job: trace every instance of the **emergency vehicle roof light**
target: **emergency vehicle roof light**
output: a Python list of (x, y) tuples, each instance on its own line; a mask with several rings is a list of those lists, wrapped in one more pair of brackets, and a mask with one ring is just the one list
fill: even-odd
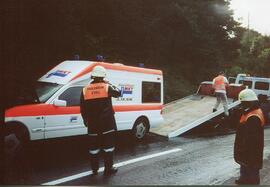
[(145, 68), (143, 67), (145, 66), (144, 63), (139, 63), (139, 67)]
[(77, 54), (75, 55), (74, 56), (74, 60), (80, 60), (80, 56)]
[(97, 55), (96, 57), (96, 61), (101, 62), (105, 61), (105, 58), (101, 55)]

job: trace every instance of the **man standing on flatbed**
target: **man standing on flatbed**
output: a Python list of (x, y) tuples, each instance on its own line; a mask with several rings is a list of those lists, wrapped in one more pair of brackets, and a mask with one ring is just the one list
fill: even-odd
[(224, 112), (225, 116), (229, 116), (228, 105), (226, 93), (226, 88), (228, 85), (229, 84), (227, 79), (224, 75), (224, 72), (221, 71), (218, 76), (213, 79), (213, 87), (215, 90), (215, 94), (217, 98), (217, 101), (213, 109), (213, 112), (216, 112), (219, 105), (222, 102), (224, 108)]

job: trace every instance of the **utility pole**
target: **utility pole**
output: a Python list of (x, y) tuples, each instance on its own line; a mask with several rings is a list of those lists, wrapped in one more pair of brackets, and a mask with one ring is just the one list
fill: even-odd
[(248, 11), (248, 44), (250, 40), (250, 13)]

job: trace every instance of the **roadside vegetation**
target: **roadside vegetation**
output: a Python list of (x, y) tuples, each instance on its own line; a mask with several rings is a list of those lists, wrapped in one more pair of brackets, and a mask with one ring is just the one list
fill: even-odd
[(79, 55), (81, 60), (94, 60), (97, 54), (103, 55), (108, 62), (121, 63), (128, 65), (138, 66), (142, 62), (146, 68), (163, 69), (165, 82), (165, 102), (169, 102), (194, 92), (201, 81), (210, 80), (221, 70), (225, 70), (227, 74), (234, 76), (238, 73), (249, 73), (261, 76), (269, 76), (268, 71), (270, 64), (270, 36), (264, 36), (254, 31), (248, 31), (232, 18), (233, 12), (229, 8), (229, 1), (223, 0), (134, 0), (130, 1), (120, 0), (100, 0), (96, 1), (82, 0), (75, 1), (70, 0), (47, 1), (42, 3), (35, 0), (29, 0), (17, 2), (8, 1), (6, 7), (4, 28), (8, 28), (7, 47), (5, 54), (7, 58), (4, 62), (6, 86), (4, 90), (8, 90), (8, 99), (16, 98), (18, 94), (32, 89), (35, 80), (63, 60), (73, 59), (75, 55)]

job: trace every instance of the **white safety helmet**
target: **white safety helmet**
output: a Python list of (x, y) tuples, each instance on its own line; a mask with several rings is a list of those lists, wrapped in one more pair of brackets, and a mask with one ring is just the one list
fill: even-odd
[(104, 67), (100, 66), (95, 66), (92, 72), (91, 76), (95, 77), (99, 77), (102, 78), (106, 77), (106, 69)]
[(242, 90), (239, 94), (239, 100), (242, 101), (258, 101), (258, 98), (254, 91), (250, 89), (244, 89), (246, 90)]

